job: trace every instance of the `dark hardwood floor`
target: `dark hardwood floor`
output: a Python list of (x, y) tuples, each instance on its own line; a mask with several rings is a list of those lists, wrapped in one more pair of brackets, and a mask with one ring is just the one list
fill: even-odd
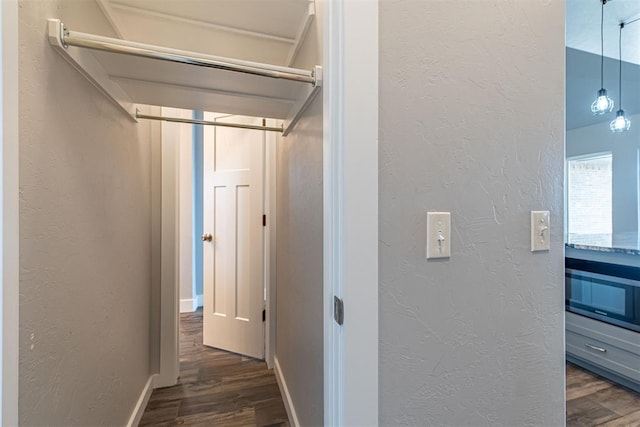
[(617, 427), (640, 427), (640, 394), (634, 392), (588, 372), (573, 364), (567, 363), (566, 370), (567, 427), (592, 427), (596, 426)]
[[(290, 426), (273, 371), (267, 369), (265, 362), (202, 346), (202, 310), (193, 313), (181, 314), (180, 333), (181, 368), (179, 381), (176, 386), (154, 390), (141, 420), (140, 426), (173, 426), (180, 425), (203, 426)], [(588, 372), (577, 366), (567, 363), (566, 397), (567, 401), (567, 427), (593, 427), (597, 426), (616, 427), (640, 427), (640, 394), (634, 392)]]
[(265, 362), (202, 346), (202, 310), (193, 313), (181, 314), (180, 329), (180, 377), (177, 386), (154, 390), (141, 420), (140, 426), (173, 426), (177, 425), (206, 426), (290, 426), (273, 370), (268, 370)]

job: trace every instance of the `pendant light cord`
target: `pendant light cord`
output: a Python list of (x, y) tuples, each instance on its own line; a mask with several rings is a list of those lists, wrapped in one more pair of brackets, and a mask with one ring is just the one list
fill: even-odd
[(606, 2), (606, 0), (601, 0), (601, 54), (601, 88), (604, 88), (603, 76), (604, 62), (604, 52), (603, 54), (604, 46), (603, 26), (604, 24), (604, 6)]
[(620, 101), (619, 108), (622, 109), (622, 45), (621, 41), (622, 37), (622, 31), (624, 27), (625, 23), (620, 23), (619, 38), (619, 97)]
[(637, 19), (634, 19), (623, 24), (627, 25), (640, 21), (640, 18), (635, 18)]

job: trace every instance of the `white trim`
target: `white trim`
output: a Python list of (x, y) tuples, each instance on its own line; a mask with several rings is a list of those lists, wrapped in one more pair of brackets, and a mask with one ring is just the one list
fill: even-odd
[[(203, 295), (196, 295), (192, 298), (180, 299), (178, 283), (180, 264), (180, 254), (177, 247), (180, 237), (180, 230), (187, 230), (188, 227), (179, 227), (180, 219), (178, 202), (180, 198), (180, 177), (193, 173), (194, 161), (187, 162), (181, 166), (192, 169), (186, 174), (180, 170), (179, 151), (178, 143), (188, 143), (180, 138), (180, 124), (163, 122), (161, 127), (162, 173), (162, 205), (161, 260), (162, 270), (161, 274), (160, 353), (160, 372), (155, 387), (162, 387), (175, 385), (179, 371), (179, 312), (192, 312), (203, 306)], [(275, 329), (276, 325), (275, 290), (275, 252), (276, 196), (275, 192), (276, 176), (276, 140), (274, 134), (265, 132), (265, 145), (269, 148), (265, 152), (265, 161), (269, 171), (265, 171), (266, 175), (265, 185), (269, 185), (265, 192), (265, 213), (268, 219), (265, 236), (266, 242), (265, 261), (265, 280), (267, 299), (266, 306), (269, 314), (265, 323), (265, 360), (269, 368), (273, 368), (273, 356), (275, 352)], [(161, 114), (170, 109), (166, 115), (188, 118), (192, 111), (162, 107)], [(267, 124), (274, 127), (276, 120), (268, 119)], [(187, 210), (183, 210), (181, 215), (191, 215)], [(217, 118), (229, 116), (216, 114)]]
[(19, 100), (18, 87), (18, 0), (4, 0), (0, 2), (1, 58), (0, 114), (1, 138), (0, 151), (0, 239), (3, 243), (0, 247), (0, 270), (1, 280), (0, 305), (0, 425), (9, 426), (18, 425), (19, 365), (18, 355), (19, 351), (19, 272), (18, 268), (19, 246), (19, 200), (18, 187), (19, 183), (18, 172), (19, 163), (18, 150), (18, 104)]
[(378, 1), (345, 0), (343, 11), (343, 36), (342, 133), (343, 140), (341, 156), (342, 172), (340, 185), (342, 192), (340, 211), (342, 215), (341, 232), (342, 253), (340, 259), (341, 264), (342, 294), (345, 305), (345, 324), (343, 328), (343, 368), (342, 372), (344, 425), (362, 425), (373, 426), (378, 424), (378, 303), (378, 140)]
[(180, 313), (188, 313), (196, 311), (198, 306), (196, 297), (191, 299), (180, 299)]
[[(265, 132), (265, 178), (264, 182), (265, 188), (264, 199), (267, 222), (265, 229), (265, 286), (266, 290), (265, 301), (266, 313), (265, 330), (265, 360), (269, 369), (273, 368), (276, 344), (276, 324), (277, 320), (276, 301), (276, 239), (277, 231), (276, 210), (277, 170), (276, 159), (277, 155), (276, 136), (270, 132)], [(266, 120), (267, 127), (276, 125), (276, 120)]]
[[(193, 177), (194, 163), (193, 138), (193, 125), (177, 124), (179, 129), (178, 150), (179, 155), (177, 176), (178, 182), (178, 229), (177, 234), (178, 248), (178, 271), (180, 295), (180, 312), (193, 312), (196, 308), (194, 257), (194, 242), (195, 238), (194, 231), (194, 181)], [(194, 113), (190, 110), (176, 110), (179, 118), (191, 119)], [(199, 238), (197, 243), (202, 244)]]
[(144, 8), (122, 4), (111, 1), (113, 9), (119, 10), (126, 12), (169, 21), (178, 22), (192, 26), (199, 26), (209, 30), (214, 30), (227, 32), (241, 35), (291, 44), (296, 40), (286, 37), (278, 36), (266, 33), (253, 31), (225, 25), (216, 24), (209, 22), (173, 15)]
[[(325, 426), (361, 425), (374, 426), (378, 423), (378, 144), (378, 1), (336, 0), (325, 2), (323, 64), (325, 75), (324, 112), (324, 323)], [(344, 325), (340, 328), (333, 320), (333, 295), (341, 297), (345, 305)]]
[(337, 145), (341, 140), (337, 134), (340, 127), (341, 90), (340, 86), (342, 69), (341, 37), (342, 1), (328, 1), (323, 3), (325, 8), (323, 23), (323, 66), (326, 78), (323, 96), (323, 179), (323, 278), (324, 380), (324, 425), (338, 427), (342, 425), (342, 391), (340, 371), (342, 366), (342, 337), (341, 330), (333, 320), (333, 294), (339, 295), (339, 273), (340, 237), (338, 233), (340, 197), (339, 178), (341, 174)]
[(294, 43), (291, 48), (287, 57), (286, 63), (289, 66), (291, 66), (295, 60), (299, 52), (302, 45), (305, 40), (309, 30), (312, 22), (315, 17), (315, 0), (309, 0), (308, 5), (308, 12), (298, 32)]
[(121, 26), (117, 21), (114, 15), (113, 10), (109, 1), (110, 0), (96, 0), (98, 5), (102, 12), (105, 17), (110, 24), (117, 36), (122, 39), (128, 38), (124, 36), (122, 31)]
[[(290, 423), (294, 427), (299, 427), (300, 425), (294, 405), (285, 380), (284, 376), (277, 358), (275, 355), (274, 360), (274, 370), (276, 378)], [(331, 425), (328, 424), (325, 421), (325, 425)]]
[(152, 374), (148, 379), (143, 389), (133, 410), (127, 423), (127, 427), (137, 427), (143, 415), (150, 397), (152, 393), (154, 387), (153, 386), (158, 376), (157, 374)]
[[(179, 372), (179, 298), (178, 271), (179, 267), (178, 258), (179, 254), (178, 247), (179, 230), (178, 223), (178, 181), (179, 161), (178, 148), (180, 129), (175, 123), (162, 122), (161, 127), (161, 171), (161, 271), (160, 326), (160, 361), (159, 376), (154, 386), (161, 387), (176, 385)], [(166, 109), (162, 107), (161, 111), (162, 115)], [(171, 115), (176, 111), (171, 108)]]

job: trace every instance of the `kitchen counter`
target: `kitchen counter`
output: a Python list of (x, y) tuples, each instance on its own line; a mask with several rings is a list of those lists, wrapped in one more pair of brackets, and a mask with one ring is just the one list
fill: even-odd
[(568, 234), (566, 241), (566, 246), (571, 248), (578, 249), (602, 252), (619, 253), (629, 255), (640, 255), (640, 242), (638, 233), (634, 232), (629, 233), (607, 234)]

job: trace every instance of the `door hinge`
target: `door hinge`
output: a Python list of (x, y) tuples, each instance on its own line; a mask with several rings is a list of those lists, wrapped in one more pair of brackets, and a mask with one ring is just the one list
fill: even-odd
[(344, 304), (342, 300), (336, 296), (334, 296), (334, 318), (337, 324), (339, 325), (343, 325), (344, 321)]
[(266, 320), (266, 309), (263, 309), (262, 314), (262, 321), (265, 322)]
[(266, 215), (263, 215), (263, 226), (266, 226), (267, 224), (267, 219)]

